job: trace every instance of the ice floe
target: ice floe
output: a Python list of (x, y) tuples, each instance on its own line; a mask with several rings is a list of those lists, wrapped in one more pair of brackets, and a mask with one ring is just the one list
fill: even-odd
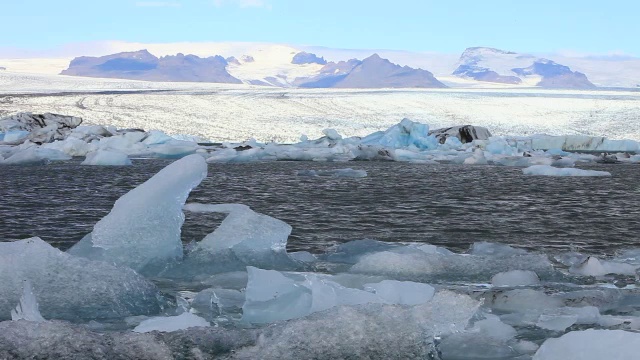
[(611, 176), (611, 173), (605, 171), (587, 170), (571, 168), (559, 168), (547, 165), (533, 165), (522, 170), (525, 175), (552, 176), (575, 176), (579, 177), (594, 176)]

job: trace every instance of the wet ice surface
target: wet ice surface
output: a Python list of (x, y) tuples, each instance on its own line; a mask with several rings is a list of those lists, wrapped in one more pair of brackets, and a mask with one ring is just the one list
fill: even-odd
[[(488, 166), (430, 165), (378, 162), (350, 162), (348, 167), (367, 171), (367, 178), (300, 177), (295, 174), (301, 170), (327, 170), (345, 168), (345, 163), (275, 162), (246, 164), (209, 164), (209, 176), (190, 194), (188, 202), (211, 203), (242, 203), (257, 211), (284, 221), (294, 227), (288, 242), (288, 251), (306, 250), (317, 253), (336, 243), (365, 238), (394, 242), (426, 242), (457, 250), (466, 250), (471, 243), (479, 241), (501, 242), (528, 249), (545, 252), (574, 249), (591, 254), (611, 254), (618, 249), (637, 245), (640, 222), (640, 208), (636, 205), (640, 199), (640, 172), (636, 165), (596, 165), (588, 168), (612, 172), (612, 177), (561, 178), (524, 176), (519, 168)], [(0, 214), (3, 224), (0, 228), (0, 240), (10, 240), (37, 236), (64, 250), (92, 231), (93, 225), (108, 213), (120, 196), (146, 180), (170, 162), (165, 160), (134, 160), (134, 166), (109, 168), (80, 166), (79, 161), (57, 162), (44, 166), (2, 168), (0, 175)], [(199, 241), (214, 230), (224, 218), (224, 214), (187, 212), (182, 235), (183, 242)]]

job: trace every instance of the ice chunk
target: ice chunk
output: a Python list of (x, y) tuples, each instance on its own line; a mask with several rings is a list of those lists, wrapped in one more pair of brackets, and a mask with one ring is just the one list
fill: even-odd
[(412, 246), (394, 248), (389, 250), (361, 255), (349, 271), (353, 273), (376, 275), (384, 276), (399, 280), (407, 280), (423, 282), (442, 281), (489, 281), (496, 273), (514, 270), (532, 270), (541, 276), (550, 277), (555, 275), (554, 269), (546, 256), (534, 254), (524, 254), (484, 256), (436, 253), (426, 253)]
[(377, 241), (375, 240), (365, 239), (363, 240), (356, 240), (341, 244), (331, 248), (325, 257), (328, 261), (342, 263), (354, 264), (358, 262), (362, 256), (373, 253), (383, 251), (394, 249), (400, 247), (400, 244)]
[(520, 312), (539, 311), (541, 312), (548, 309), (558, 308), (562, 306), (563, 302), (561, 299), (547, 295), (543, 292), (530, 289), (517, 289), (490, 295), (489, 304), (493, 309), (504, 312)]
[(343, 169), (319, 170), (298, 170), (297, 173), (298, 176), (323, 176), (344, 177), (348, 177), (359, 178), (368, 176), (366, 170), (356, 170), (349, 168), (345, 168)]
[(33, 238), (12, 242), (0, 242), (0, 319), (7, 319), (23, 292), (23, 281), (28, 280), (33, 286), (33, 291), (39, 303), (39, 308), (43, 316), (48, 319), (65, 319), (69, 320), (118, 318), (133, 315), (149, 315), (158, 313), (162, 304), (157, 288), (132, 270), (127, 268), (118, 268), (103, 262), (93, 262), (86, 259), (69, 255), (58, 250), (38, 238)]
[(377, 144), (392, 148), (403, 148), (413, 146), (419, 149), (436, 149), (439, 143), (435, 136), (429, 134), (429, 125), (418, 123), (405, 118), (398, 124), (391, 127), (384, 132), (374, 133), (362, 139), (362, 144), (368, 145)]
[(86, 327), (60, 321), (49, 321), (38, 323), (21, 321), (19, 322), (0, 322), (0, 358), (7, 359), (128, 359), (151, 360), (171, 360), (175, 358), (169, 346), (150, 334), (141, 334), (129, 332), (93, 332)]
[(583, 263), (575, 265), (570, 268), (570, 272), (574, 274), (588, 276), (603, 276), (607, 274), (611, 274), (636, 275), (636, 266), (629, 264), (605, 261), (600, 261), (595, 257), (591, 256)]
[(169, 332), (186, 329), (194, 327), (209, 327), (210, 323), (204, 319), (188, 312), (185, 312), (177, 316), (159, 317), (154, 317), (143, 321), (133, 329), (134, 332), (143, 333), (154, 331)]
[(391, 280), (385, 280), (381, 282), (368, 284), (364, 286), (365, 290), (371, 291), (381, 298), (387, 303), (393, 304), (410, 305), (415, 305), (427, 302), (433, 298), (435, 291), (433, 287), (427, 284), (412, 282), (407, 282)]
[(72, 157), (58, 150), (33, 146), (25, 149), (20, 149), (3, 161), (0, 164), (7, 165), (23, 165), (44, 164), (53, 161), (68, 160)]
[(39, 307), (30, 282), (26, 279), (23, 283), (23, 292), (19, 303), (15, 309), (11, 311), (11, 317), (12, 321), (23, 320), (35, 322), (41, 322), (46, 320), (40, 315)]
[(610, 172), (602, 171), (590, 170), (586, 170), (571, 168), (558, 168), (548, 165), (535, 165), (529, 167), (522, 170), (525, 175), (552, 176), (575, 176), (579, 177), (594, 176), (611, 176)]
[(193, 299), (191, 303), (191, 309), (205, 318), (212, 320), (221, 315), (231, 315), (240, 314), (242, 308), (245, 301), (245, 296), (243, 292), (231, 289), (217, 289), (211, 288), (200, 291)]
[(640, 333), (636, 333), (619, 330), (598, 330), (591, 329), (583, 331), (572, 331), (558, 338), (545, 340), (534, 356), (532, 360), (591, 360), (614, 359), (637, 359), (640, 346)]
[(326, 129), (321, 132), (330, 140), (341, 140), (342, 138), (342, 136), (334, 129)]
[(185, 206), (185, 211), (198, 212), (219, 212), (228, 214), (219, 227), (200, 241), (188, 255), (182, 265), (163, 274), (167, 276), (176, 276), (180, 277), (242, 270), (248, 265), (269, 269), (276, 268), (287, 270), (293, 270), (300, 269), (304, 264), (290, 258), (286, 252), (287, 239), (292, 230), (291, 226), (280, 220), (255, 212), (245, 205), (239, 204), (223, 204), (213, 205), (192, 203)]
[(207, 176), (207, 166), (204, 158), (199, 155), (190, 155), (167, 166), (150, 179), (129, 192), (116, 201), (111, 212), (94, 226), (93, 232), (84, 237), (80, 242), (70, 249), (68, 253), (96, 260), (103, 260), (130, 267), (140, 272), (147, 266), (160, 265), (168, 261), (182, 259), (183, 251), (180, 233), (184, 218), (182, 208), (190, 191)]
[(461, 295), (446, 291), (439, 291), (430, 302), (410, 307), (393, 305), (370, 304), (355, 306), (340, 306), (299, 319), (268, 327), (262, 331), (261, 340), (254, 347), (246, 347), (237, 351), (235, 355), (237, 359), (336, 359), (358, 358), (369, 359), (406, 359), (408, 354), (417, 359), (428, 358), (433, 349), (433, 337), (462, 330), (476, 311), (479, 303), (465, 295)]
[(110, 150), (99, 150), (94, 152), (88, 153), (85, 160), (80, 164), (85, 165), (92, 165), (113, 166), (132, 165), (131, 161), (127, 155), (127, 154), (118, 151)]
[(336, 282), (332, 276), (313, 273), (283, 273), (271, 270), (262, 270), (248, 266), (249, 280), (246, 292), (246, 301), (243, 307), (243, 321), (255, 323), (264, 323), (301, 317), (341, 305), (353, 305), (371, 303), (382, 303), (406, 305), (415, 305), (427, 302), (433, 298), (435, 290), (430, 285), (417, 283), (386, 280), (379, 283), (371, 283), (363, 285), (365, 290), (345, 287)]
[(498, 256), (500, 257), (516, 255), (523, 255), (527, 253), (524, 249), (515, 248), (505, 244), (485, 242), (477, 242), (472, 244), (468, 252), (473, 255), (484, 256)]
[(539, 284), (540, 280), (536, 273), (532, 271), (520, 270), (513, 270), (511, 271), (498, 273), (492, 277), (491, 281), (493, 286), (523, 286)]

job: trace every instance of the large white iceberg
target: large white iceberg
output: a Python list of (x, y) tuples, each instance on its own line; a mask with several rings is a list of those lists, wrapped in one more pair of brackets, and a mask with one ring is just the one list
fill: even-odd
[(191, 190), (207, 176), (207, 166), (204, 158), (199, 155), (190, 155), (167, 166), (150, 179), (129, 192), (116, 201), (110, 213), (95, 225), (93, 231), (70, 249), (68, 253), (96, 260), (103, 260), (126, 266), (141, 272), (148, 266), (161, 266), (165, 263), (183, 258), (183, 249), (180, 235), (184, 217), (182, 208)]
[(152, 284), (130, 269), (117, 267), (103, 262), (95, 262), (61, 252), (38, 238), (33, 238), (12, 242), (0, 242), (0, 319), (8, 319), (23, 293), (23, 283), (26, 279), (32, 286), (35, 297), (28, 302), (37, 299), (42, 316), (48, 319), (66, 319), (70, 320), (115, 318), (133, 315), (148, 315), (158, 313), (162, 303), (157, 288)]

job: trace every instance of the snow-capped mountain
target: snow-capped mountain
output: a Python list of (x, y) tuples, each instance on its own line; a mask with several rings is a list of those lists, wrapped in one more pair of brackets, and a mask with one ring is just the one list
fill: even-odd
[(559, 64), (549, 59), (539, 58), (532, 55), (518, 53), (483, 47), (473, 47), (465, 50), (460, 58), (459, 63), (453, 75), (480, 81), (509, 84), (522, 84), (533, 85), (548, 88), (595, 88), (594, 84), (590, 82), (585, 74), (572, 70), (567, 66)]
[(174, 56), (157, 57), (145, 50), (133, 52), (126, 52), (100, 57), (80, 57), (71, 61), (68, 69), (61, 72), (62, 75), (108, 78), (115, 78), (154, 81), (214, 82), (219, 83), (242, 83), (239, 79), (232, 76), (226, 70), (228, 63), (222, 56), (215, 56), (203, 58), (193, 55), (184, 55), (180, 53)]
[[(389, 61), (369, 73), (373, 78), (360, 80), (360, 85), (372, 87), (421, 86), (429, 77), (418, 69), (424, 69), (445, 86), (461, 88), (498, 88), (531, 87), (575, 88), (606, 87), (637, 88), (640, 83), (640, 58), (629, 56), (593, 56), (570, 54), (523, 54), (483, 47), (468, 48), (462, 56), (456, 54), (375, 49), (335, 49), (313, 46), (298, 46), (269, 43), (159, 43), (153, 44), (118, 42), (103, 42), (58, 52), (56, 57), (0, 59), (0, 63), (9, 73), (58, 74), (76, 75), (172, 81), (229, 82), (278, 87), (317, 87), (354, 86), (356, 72), (347, 80), (347, 72), (365, 69), (366, 65), (358, 66), (374, 54)], [(135, 53), (142, 59), (130, 59), (120, 53)], [(404, 82), (401, 74), (417, 76), (414, 80)], [(77, 57), (69, 69), (70, 60), (79, 55), (91, 55), (96, 58)], [(110, 59), (108, 54), (118, 54), (123, 60)], [(393, 63), (408, 68), (391, 70)], [(384, 74), (394, 76), (395, 80), (383, 80)], [(147, 49), (148, 54), (140, 55), (140, 49)], [(157, 67), (142, 70), (135, 66)], [(146, 66), (137, 63), (146, 61)], [(362, 84), (362, 80), (367, 80), (368, 84)], [(418, 80), (418, 86), (411, 83)], [(429, 86), (441, 86), (434, 83)]]
[(227, 83), (246, 83), (254, 85), (281, 86), (297, 86), (311, 88), (439, 88), (447, 87), (436, 79), (431, 72), (395, 64), (374, 54), (361, 61), (354, 59), (344, 62), (328, 62), (323, 58), (308, 52), (289, 53), (291, 67), (286, 68), (266, 67), (264, 62), (258, 62), (253, 55), (242, 55), (239, 60), (234, 55), (225, 59), (219, 55), (203, 58), (193, 55), (181, 55), (157, 57), (145, 50), (126, 52), (99, 57), (80, 57), (71, 61), (69, 68), (61, 72), (61, 75), (155, 81), (204, 82)]

